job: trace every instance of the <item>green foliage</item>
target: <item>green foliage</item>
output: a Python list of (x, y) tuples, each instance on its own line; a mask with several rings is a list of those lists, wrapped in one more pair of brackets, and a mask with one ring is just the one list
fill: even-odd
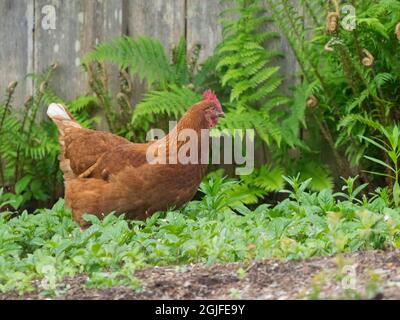
[[(351, 32), (340, 28), (328, 34), (324, 25), (329, 8), (328, 2), (301, 0), (301, 11), (288, 0), (267, 0), (269, 12), (291, 46), (300, 66), (302, 83), (297, 84), (290, 99), (280, 92), (282, 78), (276, 65), (280, 52), (269, 48), (278, 35), (265, 29), (272, 22), (262, 7), (263, 2), (255, 0), (234, 0), (235, 5), (222, 14), (223, 39), (214, 56), (199, 65), (200, 45), (188, 53), (183, 37), (169, 55), (158, 40), (146, 37), (121, 37), (98, 46), (82, 60), (93, 94), (81, 96), (72, 101), (63, 101), (53, 93), (49, 85), (54, 66), (40, 75), (31, 75), (36, 91), (23, 107), (15, 108), (13, 98), (16, 83), (10, 84), (0, 110), (0, 291), (30, 291), (34, 279), (43, 295), (57, 295), (68, 289), (61, 284), (64, 277), (83, 273), (88, 276), (87, 285), (93, 287), (128, 285), (135, 290), (141, 287), (134, 273), (139, 268), (157, 265), (246, 261), (274, 257), (290, 260), (362, 250), (400, 246), (399, 130), (397, 124), (400, 114), (396, 108), (400, 103), (400, 71), (399, 42), (394, 31), (400, 20), (400, 3), (394, 0), (357, 2), (357, 28)], [(235, 129), (254, 128), (257, 134), (257, 146), (268, 165), (262, 164), (252, 174), (235, 179), (224, 177), (222, 170), (211, 173), (201, 184), (198, 196), (183, 208), (155, 214), (145, 221), (127, 221), (110, 213), (102, 222), (94, 216), (85, 216), (92, 225), (82, 233), (61, 200), (51, 209), (38, 209), (30, 214), (23, 208), (47, 204), (58, 198), (62, 189), (57, 157), (59, 150), (55, 125), (39, 117), (50, 102), (64, 102), (79, 122), (89, 129), (101, 120), (93, 114), (99, 109), (103, 112), (110, 131), (136, 141), (143, 141), (148, 130), (154, 126), (167, 129), (167, 120), (180, 118), (189, 107), (201, 99), (201, 94), (207, 87), (215, 90), (226, 112), (226, 118), (219, 122), (220, 128)], [(119, 66), (119, 87), (116, 93), (110, 89), (106, 62)], [(134, 108), (134, 76), (142, 81), (147, 91)], [(337, 164), (331, 171), (322, 160), (327, 147)], [(345, 182), (340, 191), (335, 192), (332, 171)], [(287, 198), (275, 204), (271, 199), (281, 195), (266, 197), (272, 192), (286, 194)], [(379, 176), (371, 182), (368, 173)]]
[(325, 255), (369, 249), (380, 249), (387, 246), (400, 246), (400, 213), (398, 209), (388, 209), (384, 198), (377, 196), (365, 201), (352, 191), (354, 197), (348, 198), (340, 194), (334, 194), (328, 189), (316, 193), (306, 192), (308, 182), (302, 183), (297, 179), (286, 179), (292, 189), (288, 190), (289, 198), (273, 206), (263, 204), (252, 209), (247, 204), (246, 194), (238, 191), (242, 183), (231, 179), (223, 179), (218, 173), (203, 182), (200, 189), (204, 196), (201, 201), (192, 201), (185, 208), (156, 214), (144, 221), (128, 221), (110, 214), (101, 222), (94, 215), (86, 217), (93, 225), (82, 232), (72, 219), (69, 211), (64, 209), (62, 199), (51, 209), (41, 209), (32, 214), (23, 213), (15, 218), (8, 212), (0, 213), (0, 292), (13, 290), (21, 293), (32, 290), (32, 281), (36, 280), (39, 291), (44, 295), (58, 295), (69, 289), (62, 285), (63, 278), (83, 273), (87, 275), (87, 287), (98, 287), (127, 285), (135, 289), (141, 288), (134, 271), (147, 266), (174, 264), (230, 262), (277, 257), (287, 260), (305, 258), (317, 255)]
[(170, 65), (166, 54), (160, 41), (158, 40), (146, 37), (139, 37), (135, 39), (124, 36), (114, 39), (112, 42), (99, 44), (96, 48), (85, 57), (82, 62), (87, 64), (93, 61), (104, 62), (112, 62), (116, 64), (122, 69), (130, 68), (130, 72), (132, 76), (137, 75), (141, 81), (146, 80), (149, 85), (155, 84), (164, 87), (175, 77), (173, 70)]
[[(108, 125), (111, 131), (137, 141), (144, 141), (146, 132), (154, 125), (169, 128), (164, 124), (168, 120), (178, 120), (188, 108), (201, 99), (200, 93), (207, 87), (207, 83), (212, 76), (210, 70), (215, 66), (212, 57), (204, 63), (204, 68), (198, 65), (199, 53), (201, 49), (200, 45), (195, 46), (190, 54), (187, 54), (186, 42), (183, 37), (172, 51), (172, 57), (170, 62), (169, 56), (165, 51), (159, 40), (147, 37), (132, 38), (126, 37), (120, 37), (109, 43), (100, 44), (82, 60), (89, 77), (89, 83), (100, 102), (100, 106), (104, 111)], [(120, 69), (120, 92), (114, 97), (108, 86), (108, 76), (104, 62), (116, 63)], [(148, 91), (135, 107), (132, 106), (133, 84), (132, 79), (137, 76), (145, 84)]]
[[(274, 43), (279, 38), (278, 33), (271, 31), (271, 19), (265, 9), (262, 1), (233, 0), (234, 6), (222, 12), (223, 39), (217, 48), (215, 56), (217, 60), (216, 67), (222, 88), (230, 93), (228, 98), (222, 102), (227, 111), (225, 117), (219, 121), (219, 127), (226, 129), (243, 129), (250, 128), (255, 129), (257, 138), (258, 152), (263, 152), (272, 167), (280, 167), (284, 174), (294, 174), (301, 171), (305, 179), (313, 176), (312, 187), (316, 190), (332, 187), (333, 183), (329, 170), (324, 166), (319, 165), (312, 156), (308, 156), (307, 167), (303, 165), (303, 157), (289, 159), (287, 155), (290, 149), (298, 149), (305, 153), (309, 152), (310, 148), (300, 139), (301, 128), (306, 127), (305, 114), (307, 95), (307, 90), (300, 84), (292, 99), (283, 94), (280, 89), (283, 79), (279, 74), (278, 59), (283, 56), (280, 51), (274, 49)], [(257, 178), (257, 174), (265, 174), (265, 167), (250, 177), (261, 182), (263, 177)], [(309, 170), (309, 167), (316, 167), (318, 171)]]
[(50, 103), (55, 102), (64, 103), (83, 126), (90, 127), (99, 120), (95, 117), (91, 117), (91, 113), (96, 107), (97, 99), (92, 96), (83, 96), (69, 102), (65, 102), (54, 94), (49, 85), (51, 77), (57, 66), (53, 65), (41, 74), (33, 74), (29, 75), (33, 80), (36, 89), (34, 95), (28, 98), (23, 106), (16, 107), (13, 103), (13, 97), (17, 83), (12, 83), (6, 93), (5, 101), (0, 105), (0, 187), (4, 188), (3, 198), (8, 199), (9, 205), (16, 209), (33, 202), (42, 205), (52, 204), (60, 195), (62, 188), (58, 160), (59, 149), (57, 129), (46, 116), (43, 120), (42, 116)]
[(400, 202), (400, 191), (399, 178), (400, 170), (398, 166), (399, 161), (400, 157), (400, 132), (399, 128), (396, 124), (390, 131), (381, 126), (380, 131), (386, 139), (382, 140), (378, 138), (370, 138), (363, 136), (360, 137), (369, 144), (378, 148), (383, 151), (386, 157), (386, 162), (381, 160), (377, 158), (366, 155), (364, 157), (369, 160), (384, 168), (384, 171), (374, 172), (369, 172), (376, 175), (383, 176), (389, 178), (392, 183), (392, 194), (393, 200), (396, 206), (399, 206)]
[(213, 217), (223, 212), (228, 212), (232, 213), (245, 214), (249, 212), (249, 209), (245, 205), (257, 203), (259, 199), (265, 192), (260, 188), (254, 185), (252, 179), (239, 181), (235, 179), (229, 178), (229, 179), (223, 176), (223, 170), (219, 170), (209, 174), (207, 178), (205, 178), (199, 189), (203, 200), (197, 201), (192, 201), (188, 206), (188, 210), (192, 210), (200, 215)]
[(12, 101), (14, 90), (7, 89), (5, 102), (0, 104), (0, 116), (1, 120), (0, 131), (0, 175), (1, 179), (0, 184), (7, 192), (2, 196), (11, 200), (10, 204), (16, 209), (29, 200), (44, 201), (53, 196), (54, 186), (57, 180), (57, 162), (58, 146), (55, 129), (45, 123), (39, 124), (37, 119), (42, 110), (47, 84), (54, 68), (50, 68), (42, 74), (33, 76), (36, 89), (34, 96), (27, 99), (25, 105), (18, 109), (14, 108)]
[[(275, 63), (281, 55), (279, 51), (265, 48), (278, 37), (276, 32), (265, 31), (265, 26), (272, 20), (266, 16), (259, 1), (247, 1), (237, 0), (234, 8), (229, 9), (222, 14), (223, 42), (217, 47), (215, 55), (206, 60), (202, 65), (197, 64), (200, 46), (196, 46), (188, 55), (184, 38), (172, 50), (171, 61), (158, 40), (142, 37), (132, 39), (127, 37), (118, 38), (111, 42), (100, 45), (83, 60), (84, 66), (88, 72), (90, 84), (99, 101), (99, 105), (104, 111), (110, 131), (136, 141), (144, 141), (147, 131), (155, 126), (168, 131), (168, 120), (178, 120), (188, 108), (201, 99), (200, 94), (208, 87), (215, 89), (227, 115), (219, 122), (219, 128), (238, 129), (254, 128), (261, 142), (268, 145), (273, 155), (273, 168), (285, 158), (289, 148), (308, 148), (299, 138), (300, 128), (305, 125), (305, 103), (295, 103), (289, 108), (290, 99), (278, 91), (283, 80)], [(116, 63), (121, 69), (121, 90), (115, 97), (108, 87), (108, 76), (104, 62)], [(135, 75), (146, 83), (147, 92), (134, 108), (132, 104), (132, 79)], [(318, 190), (332, 185), (332, 179), (327, 169), (319, 164), (318, 177), (314, 174), (313, 187)], [(292, 161), (284, 165), (284, 173), (294, 173), (302, 167), (300, 161)], [(231, 19), (231, 13), (237, 18)]]
[(310, 163), (303, 164), (300, 168), (300, 175), (303, 181), (304, 180), (312, 179), (310, 183), (310, 189), (314, 191), (320, 191), (324, 189), (334, 189), (333, 179), (329, 172), (327, 168), (321, 165), (314, 162), (308, 162)]
[[(266, 50), (265, 46), (279, 36), (276, 32), (265, 31), (265, 25), (270, 22), (271, 18), (267, 17), (259, 1), (236, 0), (234, 8), (227, 9), (222, 15), (223, 35), (223, 40), (217, 49), (218, 62), (216, 68), (221, 74), (221, 86), (229, 88), (230, 94), (229, 101), (225, 104), (227, 108), (226, 119), (222, 120), (220, 126), (226, 128), (242, 129), (247, 128), (254, 128), (262, 140), (269, 145), (273, 142), (280, 147), (282, 140), (287, 144), (292, 146), (298, 143), (298, 132), (299, 126), (298, 122), (303, 120), (301, 112), (294, 110), (288, 112), (286, 106), (290, 100), (278, 90), (284, 79), (279, 75), (279, 67), (273, 64), (274, 59), (281, 56), (281, 52), (274, 50)], [(228, 14), (235, 14), (236, 18), (227, 18)]]
[[(364, 171), (375, 171), (375, 164), (366, 161), (365, 154), (375, 154), (377, 159), (385, 159), (384, 151), (377, 154), (372, 145), (360, 136), (379, 139), (383, 138), (380, 126), (389, 126), (398, 120), (398, 113), (395, 107), (399, 105), (400, 71), (399, 41), (394, 31), (400, 20), (399, 2), (394, 0), (376, 1), (370, 0), (352, 3), (356, 6), (355, 30), (349, 31), (343, 27), (349, 20), (348, 12), (341, 12), (339, 22), (334, 32), (328, 32), (325, 24), (328, 12), (334, 12), (336, 8), (329, 8), (329, 2), (302, 0), (304, 12), (288, 0), (266, 1), (277, 26), (282, 31), (291, 46), (300, 66), (304, 84), (295, 90), (294, 105), (308, 105), (306, 115), (308, 128), (318, 128), (309, 132), (322, 136), (334, 157), (339, 175), (344, 176), (359, 174), (364, 182), (369, 180)], [(313, 136), (304, 142), (312, 149), (320, 149), (322, 144), (312, 144)], [(376, 179), (375, 185), (381, 184), (382, 180)], [(314, 104), (307, 104), (312, 97)], [(307, 20), (304, 24), (303, 14)], [(340, 12), (344, 4), (339, 7)]]
[(249, 184), (253, 184), (257, 187), (260, 188), (266, 192), (276, 191), (280, 191), (284, 186), (284, 181), (283, 176), (284, 172), (283, 168), (278, 166), (274, 167), (268, 166), (263, 166), (257, 170), (250, 176), (244, 176), (240, 178)]
[(358, 186), (357, 187), (355, 183), (358, 178), (358, 176), (354, 177), (349, 177), (346, 179), (342, 178), (342, 179), (346, 184), (342, 186), (342, 191), (344, 191), (347, 193), (341, 192), (336, 193), (337, 196), (340, 196), (352, 202), (357, 202), (361, 204), (364, 202), (358, 199), (357, 198), (362, 191), (367, 187), (367, 184), (365, 183)]
[(95, 125), (101, 123), (101, 118), (98, 116), (94, 116), (95, 111), (98, 109), (99, 101), (92, 95), (86, 95), (84, 96), (79, 96), (71, 101), (64, 102), (64, 103), (77, 121), (79, 122), (79, 124), (86, 128), (93, 129)]
[(188, 108), (202, 99), (201, 95), (196, 93), (189, 89), (184, 87), (178, 87), (175, 85), (171, 85), (168, 90), (160, 91), (151, 91), (145, 94), (143, 99), (136, 107), (132, 117), (132, 125), (135, 129), (139, 127), (149, 129), (151, 124), (156, 122), (155, 117), (166, 116), (170, 119), (178, 120)]

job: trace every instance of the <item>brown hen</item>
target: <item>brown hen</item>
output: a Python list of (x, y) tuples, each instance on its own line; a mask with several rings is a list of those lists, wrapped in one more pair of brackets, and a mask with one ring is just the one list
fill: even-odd
[[(207, 130), (201, 133), (202, 129), (207, 129), (216, 125), (218, 119), (223, 113), (221, 105), (215, 95), (210, 91), (205, 91), (203, 100), (193, 106), (186, 112), (173, 130), (162, 139), (144, 144), (134, 143), (113, 134), (84, 128), (76, 121), (66, 107), (59, 104), (51, 104), (48, 109), (47, 114), (57, 125), (59, 133), (59, 141), (61, 148), (60, 159), (60, 167), (64, 174), (65, 194), (65, 205), (72, 209), (73, 218), (83, 227), (90, 225), (81, 217), (86, 213), (93, 214), (101, 219), (112, 211), (118, 214), (124, 213), (128, 219), (143, 219), (158, 211), (166, 210), (171, 207), (179, 208), (191, 199), (195, 194), (207, 168), (207, 164), (200, 161), (208, 150), (202, 150), (200, 142), (201, 138), (208, 139)], [(199, 141), (194, 148), (187, 148), (188, 139), (182, 139), (180, 133), (187, 132), (183, 129), (192, 129), (197, 136)], [(172, 153), (176, 156), (186, 144), (184, 152), (191, 160), (183, 163), (178, 156), (177, 161), (162, 162), (162, 156), (169, 160)], [(159, 160), (152, 159), (149, 155)]]

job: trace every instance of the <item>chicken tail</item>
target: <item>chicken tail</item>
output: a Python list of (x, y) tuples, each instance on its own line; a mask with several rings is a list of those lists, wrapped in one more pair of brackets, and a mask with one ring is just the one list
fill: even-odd
[(58, 125), (59, 122), (61, 122), (65, 125), (68, 125), (68, 122), (72, 122), (74, 127), (78, 127), (77, 126), (81, 127), (66, 107), (60, 104), (55, 103), (51, 103), (53, 104), (50, 104), (47, 110), (47, 115)]
[(70, 130), (76, 128), (82, 128), (82, 126), (77, 122), (69, 111), (64, 105), (53, 103), (49, 105), (47, 110), (47, 114), (53, 121), (56, 125), (58, 129), (59, 133), (59, 140), (61, 151), (59, 158), (60, 162), (60, 167), (64, 174), (64, 180), (66, 181), (72, 178), (75, 178), (75, 175), (72, 170), (70, 164), (70, 160), (66, 158), (65, 138), (67, 134), (69, 134)]

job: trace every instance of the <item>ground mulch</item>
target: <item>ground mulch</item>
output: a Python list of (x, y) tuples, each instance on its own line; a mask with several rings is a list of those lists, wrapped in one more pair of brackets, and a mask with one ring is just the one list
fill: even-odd
[[(101, 289), (87, 288), (85, 284), (87, 280), (87, 275), (80, 275), (73, 278), (65, 279), (63, 286), (68, 289), (61, 295), (51, 299), (316, 299), (347, 299), (351, 298), (372, 299), (400, 299), (400, 250), (372, 251), (359, 252), (333, 257), (317, 257), (307, 260), (282, 262), (278, 260), (267, 260), (254, 262), (246, 264), (240, 263), (217, 264), (210, 267), (199, 264), (180, 266), (156, 267), (143, 269), (136, 272), (136, 276), (140, 279), (143, 287), (139, 292), (124, 286), (119, 286)], [(0, 294), (0, 300), (9, 299), (46, 299), (40, 292), (36, 291), (22, 296), (15, 294)]]

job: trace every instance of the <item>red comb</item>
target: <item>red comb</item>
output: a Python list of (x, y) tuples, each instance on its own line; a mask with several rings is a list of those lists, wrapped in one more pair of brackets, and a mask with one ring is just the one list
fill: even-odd
[(222, 107), (217, 97), (213, 91), (210, 88), (203, 93), (203, 97), (205, 101), (211, 102), (215, 103), (216, 106), (221, 109), (222, 112)]
[(209, 89), (207, 90), (203, 93), (203, 97), (205, 101), (206, 100), (213, 101), (218, 100), (215, 94), (212, 90)]

